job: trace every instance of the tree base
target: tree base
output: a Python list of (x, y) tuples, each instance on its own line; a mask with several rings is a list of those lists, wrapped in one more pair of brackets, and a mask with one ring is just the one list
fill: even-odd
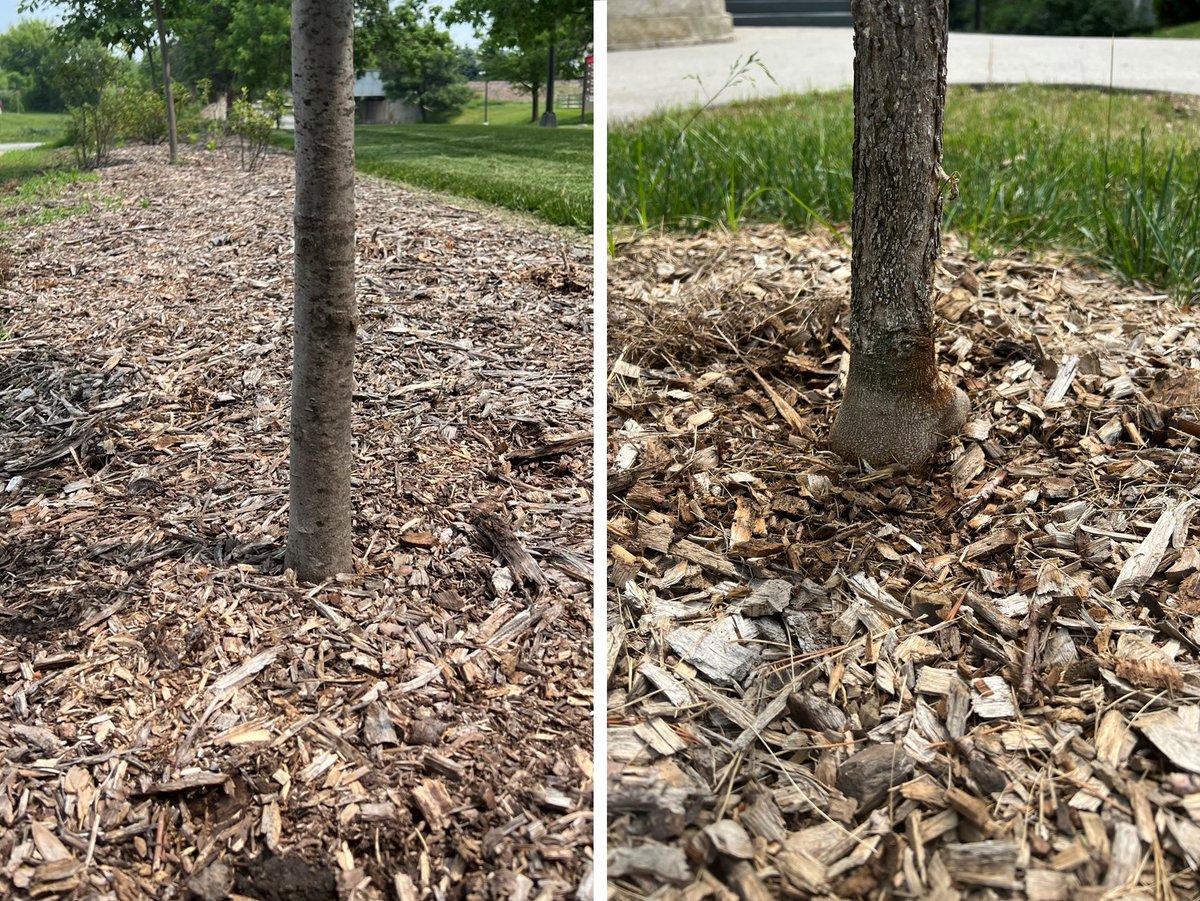
[(551, 111), (544, 112), (539, 121), (539, 127), (557, 128), (557, 118), (555, 113)]
[(848, 384), (830, 436), (831, 449), (849, 463), (864, 460), (874, 467), (897, 463), (913, 466), (930, 460), (941, 443), (959, 432), (970, 410), (969, 400), (963, 390), (946, 383), (938, 387), (931, 399)]

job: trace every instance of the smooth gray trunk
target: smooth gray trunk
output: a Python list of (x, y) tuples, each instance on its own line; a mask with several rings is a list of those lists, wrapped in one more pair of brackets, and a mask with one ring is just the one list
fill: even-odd
[(960, 429), (969, 408), (966, 395), (938, 372), (935, 353), (934, 317), (930, 295), (933, 266), (940, 250), (940, 223), (944, 182), (940, 176), (946, 80), (948, 11), (947, 0), (854, 0), (854, 179), (850, 369), (845, 394), (831, 434), (831, 449), (849, 461), (865, 460), (875, 466), (895, 462), (915, 465), (931, 458), (940, 442)]
[(292, 0), (292, 27), (296, 186), (295, 213), (295, 289), (289, 513), (287, 563), (301, 581), (319, 581), (352, 569), (351, 490), (353, 361), (357, 323), (354, 276), (354, 122), (352, 44), (353, 0)]

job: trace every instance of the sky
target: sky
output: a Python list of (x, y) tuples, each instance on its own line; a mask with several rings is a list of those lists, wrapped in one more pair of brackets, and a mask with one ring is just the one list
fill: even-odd
[(42, 8), (34, 13), (28, 13), (23, 16), (19, 15), (17, 10), (21, 0), (0, 0), (0, 32), (8, 30), (9, 27), (17, 22), (19, 18), (26, 17), (51, 19), (55, 17)]
[[(22, 17), (17, 10), (22, 0), (0, 0), (0, 32), (6, 31)], [(473, 27), (466, 25), (456, 25), (450, 27), (449, 31), (457, 44), (474, 47), (478, 45), (479, 41), (474, 35)], [(48, 6), (43, 5), (37, 12), (25, 15), (31, 17), (54, 20), (55, 16), (53, 12), (54, 4)]]

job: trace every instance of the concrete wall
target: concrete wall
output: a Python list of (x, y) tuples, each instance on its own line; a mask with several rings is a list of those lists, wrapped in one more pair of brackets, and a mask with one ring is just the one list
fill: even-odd
[(731, 40), (733, 36), (732, 18), (725, 10), (724, 0), (608, 0), (608, 49), (615, 50), (659, 46), (691, 44)]
[(415, 124), (421, 121), (420, 109), (400, 100), (390, 100), (383, 97), (355, 97), (355, 121), (359, 124)]

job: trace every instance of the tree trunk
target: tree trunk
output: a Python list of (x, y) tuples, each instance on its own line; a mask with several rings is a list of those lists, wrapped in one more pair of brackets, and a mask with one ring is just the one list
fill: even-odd
[(354, 288), (354, 121), (352, 45), (353, 0), (292, 0), (292, 25), (296, 187), (295, 210), (295, 289), (289, 513), (287, 563), (302, 581), (319, 581), (352, 569), (351, 490), (353, 361), (358, 316)]
[(549, 39), (545, 110), (539, 122), (539, 127), (557, 127), (557, 120), (554, 108), (554, 92), (557, 63), (556, 58), (556, 45), (555, 26), (552, 24)]
[(161, 0), (154, 0), (153, 6), (155, 12), (157, 32), (159, 40), (169, 143), (169, 160), (172, 165), (177, 161), (177, 134), (172, 81), (170, 72), (169, 51)]
[(937, 370), (930, 291), (933, 267), (940, 250), (942, 129), (945, 98), (948, 9), (946, 0), (854, 0), (854, 120), (852, 240), (851, 361), (845, 393), (831, 435), (831, 448), (847, 460), (881, 465), (893, 462), (915, 465), (931, 458), (941, 440), (958, 432), (970, 407), (965, 395)]
[(532, 107), (532, 116), (530, 122), (535, 123), (538, 121), (539, 109), (539, 94), (540, 86), (536, 84), (531, 87)]
[(148, 42), (144, 49), (147, 56), (148, 67), (151, 80), (151, 88), (157, 94), (159, 90), (158, 78), (155, 69), (154, 53), (153, 42)]

